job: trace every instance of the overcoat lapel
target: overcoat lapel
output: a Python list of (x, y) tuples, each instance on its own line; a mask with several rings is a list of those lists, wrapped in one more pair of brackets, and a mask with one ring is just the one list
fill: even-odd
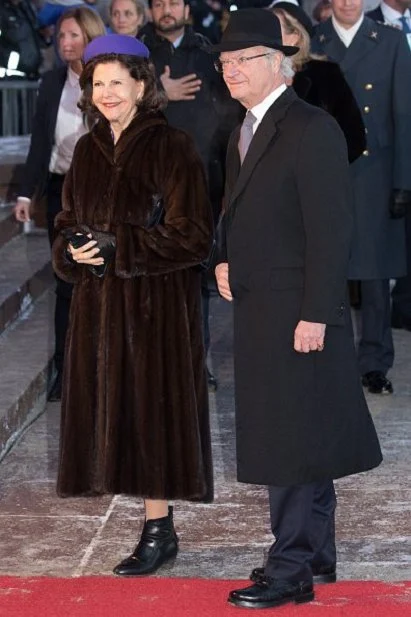
[(328, 57), (338, 63), (344, 73), (349, 70), (352, 66), (362, 61), (364, 57), (375, 49), (375, 45), (379, 43), (378, 35), (373, 21), (365, 17), (351, 44), (348, 48), (342, 42), (334, 28), (331, 19), (324, 23), (318, 38), (322, 49)]
[[(129, 158), (133, 156), (138, 141), (144, 134), (149, 129), (155, 126), (167, 125), (167, 120), (161, 112), (155, 113), (143, 113), (137, 114), (130, 124), (122, 133), (115, 145), (109, 124), (105, 119), (100, 119), (96, 123), (91, 131), (92, 138), (113, 170), (116, 166), (119, 170), (124, 168)], [(98, 203), (94, 202), (92, 203), (87, 203), (87, 219), (92, 219)], [(112, 170), (108, 173), (112, 174)]]
[(332, 24), (331, 18), (321, 25), (321, 31), (318, 38), (321, 48), (321, 53), (325, 53), (328, 58), (340, 64), (343, 60), (347, 52), (347, 49), (339, 37)]
[(340, 64), (342, 70), (345, 74), (352, 66), (362, 62), (365, 56), (374, 51), (379, 42), (378, 32), (373, 21), (365, 17), (357, 33), (349, 46), (343, 59)]
[[(270, 144), (277, 138), (279, 129), (279, 124), (286, 114), (292, 102), (298, 98), (295, 92), (289, 87), (273, 104), (264, 116), (262, 121), (258, 127), (251, 142), (245, 158), (239, 170), (238, 175), (228, 202), (229, 219), (231, 220), (235, 211), (236, 201), (246, 186), (256, 166)], [(231, 145), (233, 149), (237, 147), (238, 139), (236, 143)], [(238, 133), (239, 138), (239, 129), (237, 129)]]

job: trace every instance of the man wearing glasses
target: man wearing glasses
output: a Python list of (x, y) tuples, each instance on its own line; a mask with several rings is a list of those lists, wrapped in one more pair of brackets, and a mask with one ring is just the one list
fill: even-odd
[(255, 608), (275, 607), (288, 602), (303, 603), (314, 599), (313, 582), (334, 582), (336, 578), (335, 516), (336, 502), (333, 479), (370, 469), (382, 462), (379, 443), (359, 379), (349, 312), (346, 302), (346, 282), (352, 223), (352, 205), (345, 138), (334, 119), (322, 110), (304, 103), (286, 83), (293, 75), (290, 57), (298, 48), (283, 45), (278, 17), (261, 9), (244, 9), (233, 14), (220, 44), (212, 47), (219, 56), (216, 63), (232, 95), (248, 110), (243, 123), (230, 137), (227, 160), (227, 190), (222, 242), (216, 274), (220, 295), (233, 302), (237, 452), (237, 470), (239, 482), (268, 485), (272, 534), (276, 537), (264, 566), (251, 571), (252, 585), (230, 592), (229, 601), (236, 606)]

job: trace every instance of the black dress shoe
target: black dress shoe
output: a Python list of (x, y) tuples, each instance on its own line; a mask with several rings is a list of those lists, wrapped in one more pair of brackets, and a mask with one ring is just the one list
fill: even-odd
[(237, 606), (247, 608), (264, 608), (275, 607), (292, 602), (300, 604), (312, 601), (314, 599), (313, 584), (310, 582), (292, 582), (281, 580), (272, 579), (269, 577), (262, 577), (261, 580), (248, 587), (230, 592), (228, 599), (229, 602)]
[(393, 387), (391, 381), (386, 378), (384, 374), (380, 371), (372, 371), (367, 373), (362, 376), (362, 385), (367, 388), (370, 393), (377, 394), (389, 394), (393, 393)]
[(170, 505), (168, 516), (156, 519), (152, 519), (146, 520), (140, 540), (137, 546), (131, 555), (125, 559), (114, 568), (113, 573), (122, 576), (144, 576), (155, 572), (164, 564), (171, 561), (176, 557), (178, 550), (178, 540), (173, 523), (173, 509)]
[(56, 402), (61, 400), (62, 392), (62, 371), (58, 371), (52, 383), (47, 399), (50, 402)]
[(207, 373), (208, 387), (209, 391), (215, 392), (218, 388), (218, 383), (216, 378), (215, 377), (207, 367)]
[[(312, 565), (313, 582), (316, 584), (327, 583), (335, 583), (337, 579), (336, 570), (336, 565), (322, 565), (318, 566)], [(253, 569), (249, 577), (251, 581), (256, 582), (264, 577), (264, 568), (262, 567)]]

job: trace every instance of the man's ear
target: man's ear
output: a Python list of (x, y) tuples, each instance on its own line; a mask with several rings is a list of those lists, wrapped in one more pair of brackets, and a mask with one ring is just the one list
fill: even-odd
[(190, 8), (189, 4), (186, 4), (184, 8), (184, 13), (185, 21), (187, 22), (189, 20), (190, 14)]

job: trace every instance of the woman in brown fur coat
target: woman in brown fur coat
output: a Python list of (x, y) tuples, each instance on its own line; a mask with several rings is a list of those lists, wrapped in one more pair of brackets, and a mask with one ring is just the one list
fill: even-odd
[(82, 110), (96, 113), (97, 120), (91, 132), (79, 140), (64, 187), (63, 210), (55, 223), (59, 234), (53, 246), (54, 266), (60, 277), (75, 284), (67, 343), (63, 393), (58, 490), (60, 496), (94, 495), (118, 492), (145, 498), (146, 519), (141, 539), (132, 554), (113, 570), (119, 575), (141, 575), (153, 572), (177, 554), (178, 544), (168, 499), (210, 501), (212, 497), (212, 473), (206, 376), (202, 337), (199, 264), (208, 257), (212, 236), (211, 215), (202, 165), (187, 134), (169, 127), (160, 110), (164, 103), (149, 63), (147, 47), (135, 39), (120, 34), (100, 37), (85, 49), (85, 66), (80, 82), (83, 90)]

